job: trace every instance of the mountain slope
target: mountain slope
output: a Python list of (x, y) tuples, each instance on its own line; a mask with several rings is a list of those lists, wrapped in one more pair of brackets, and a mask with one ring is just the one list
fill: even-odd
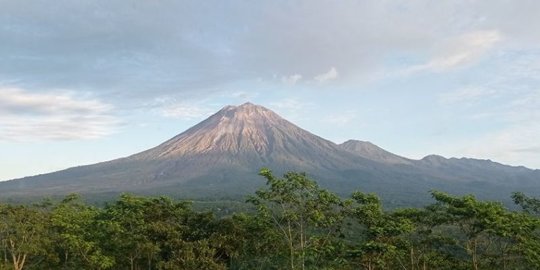
[(90, 192), (94, 193), (120, 191), (169, 191), (168, 187), (173, 186), (182, 193), (191, 194), (187, 189), (192, 188), (199, 190), (208, 185), (217, 185), (216, 193), (234, 193), (238, 194), (253, 190), (262, 183), (257, 180), (257, 171), (264, 166), (269, 167), (279, 172), (290, 170), (306, 171), (318, 176), (329, 178), (337, 171), (361, 168), (366, 165), (375, 166), (372, 162), (343, 151), (335, 144), (310, 133), (294, 125), (266, 108), (247, 103), (240, 106), (227, 106), (205, 120), (177, 136), (152, 149), (124, 158), (92, 165), (72, 168), (58, 172), (0, 183), (0, 196), (7, 194), (57, 194), (69, 192)]
[(505, 166), (494, 162), (469, 159), (447, 159), (437, 156), (429, 156), (421, 160), (411, 160), (388, 152), (371, 143), (352, 140), (339, 145), (319, 137), (291, 123), (268, 109), (249, 103), (238, 106), (227, 106), (200, 123), (154, 148), (128, 157), (87, 166), (76, 167), (53, 173), (18, 179), (0, 183), (0, 199), (25, 196), (62, 195), (71, 192), (90, 194), (102, 194), (124, 192), (133, 192), (147, 194), (165, 194), (182, 197), (198, 198), (242, 196), (252, 192), (265, 183), (256, 174), (261, 167), (269, 167), (279, 174), (289, 170), (306, 171), (323, 186), (345, 195), (357, 189), (378, 193), (386, 200), (396, 205), (420, 204), (429, 199), (429, 190), (436, 189), (459, 194), (474, 193), (481, 197), (495, 199), (508, 199), (511, 191), (530, 191), (533, 195), (540, 194), (540, 171), (518, 167)]
[(367, 159), (379, 162), (393, 164), (412, 164), (412, 160), (393, 154), (375, 145), (370, 142), (355, 140), (349, 140), (339, 145), (343, 149), (352, 153), (363, 157)]
[(240, 106), (227, 106), (212, 116), (183, 133), (152, 149), (132, 156), (127, 159), (138, 161), (176, 159), (180, 160), (186, 157), (210, 157), (211, 162), (202, 162), (211, 164), (220, 163), (228, 164), (261, 165), (267, 163), (276, 163), (282, 166), (290, 165), (317, 168), (321, 167), (332, 168), (339, 166), (354, 166), (350, 155), (343, 156), (338, 146), (329, 141), (321, 138), (294, 125), (266, 108), (247, 103)]

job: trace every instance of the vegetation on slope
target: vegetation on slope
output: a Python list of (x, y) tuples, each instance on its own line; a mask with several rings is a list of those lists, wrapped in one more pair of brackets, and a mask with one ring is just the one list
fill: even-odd
[(86, 204), (76, 195), (70, 195), (59, 202), (45, 201), (39, 204), (27, 205), (0, 204), (0, 269), (256, 269), (517, 269), (540, 269), (540, 200), (515, 193), (513, 199), (524, 211), (509, 211), (501, 203), (481, 201), (472, 196), (457, 197), (436, 191), (432, 192), (434, 203), (423, 208), (406, 208), (385, 212), (378, 195), (355, 192), (350, 198), (344, 199), (320, 187), (302, 173), (289, 172), (282, 177), (275, 177), (270, 170), (264, 169), (260, 173), (267, 181), (267, 186), (247, 199), (254, 210), (241, 212), (217, 219), (211, 212), (196, 212), (188, 202), (176, 201), (163, 197), (139, 197), (125, 194), (101, 208)]

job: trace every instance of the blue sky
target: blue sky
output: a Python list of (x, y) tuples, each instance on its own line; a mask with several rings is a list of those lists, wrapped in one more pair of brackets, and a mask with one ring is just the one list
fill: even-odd
[(226, 105), (249, 101), (268, 107), (303, 128), (337, 143), (350, 139), (368, 140), (396, 154), (418, 159), (434, 153), (449, 157), (470, 157), (495, 160), (507, 164), (540, 168), (540, 1), (470, 1), (348, 1), (311, 0), (297, 1), (137, 1), (133, 0), (105, 1), (38, 1), (0, 0), (0, 179), (4, 180), (122, 157), (152, 147), (192, 126)]

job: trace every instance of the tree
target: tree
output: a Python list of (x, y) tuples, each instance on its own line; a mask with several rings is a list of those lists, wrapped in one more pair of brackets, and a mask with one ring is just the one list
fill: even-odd
[(534, 223), (536, 225), (535, 229), (531, 230), (527, 235), (522, 236), (521, 243), (520, 247), (524, 252), (528, 262), (540, 269), (540, 221), (538, 217), (540, 216), (540, 200), (536, 198), (529, 197), (520, 192), (512, 193), (512, 197), (515, 203), (521, 206), (523, 210), (533, 221), (528, 220), (528, 224)]
[(517, 205), (521, 206), (524, 211), (530, 214), (533, 214), (540, 215), (540, 199), (529, 197), (520, 192), (516, 192), (512, 194), (512, 198)]
[[(115, 202), (106, 206), (102, 213), (97, 217), (101, 235), (100, 240), (106, 244), (106, 251), (115, 256), (116, 268), (127, 264), (131, 270), (144, 268), (149, 269), (161, 268), (166, 269), (198, 269), (198, 267), (217, 269), (213, 267), (223, 264), (215, 257), (216, 249), (212, 247), (209, 239), (213, 235), (215, 222), (212, 213), (197, 213), (192, 211), (188, 202), (176, 202), (166, 197), (150, 198), (124, 194)], [(200, 265), (196, 260), (200, 260)]]
[(177, 248), (173, 250), (170, 258), (166, 261), (160, 264), (160, 268), (166, 270), (174, 270), (178, 269), (189, 270), (197, 270), (201, 269), (214, 270), (222, 270), (226, 269), (224, 265), (214, 259), (215, 251), (207, 240), (200, 240), (191, 242), (181, 241), (178, 243)]
[[(431, 193), (437, 202), (430, 209), (437, 212), (445, 217), (440, 224), (456, 226), (459, 230), (460, 234), (456, 236), (456, 242), (469, 254), (470, 266), (474, 269), (491, 269), (495, 268), (506, 269), (527, 265), (526, 256), (538, 256), (538, 250), (534, 250), (534, 246), (529, 245), (531, 238), (538, 227), (538, 221), (522, 213), (511, 212), (504, 208), (502, 204), (497, 202), (487, 202), (479, 201), (472, 195), (460, 197), (455, 197), (442, 192), (435, 191)], [(527, 255), (528, 251), (532, 255)]]
[(458, 253), (454, 253), (456, 240), (452, 236), (452, 235), (444, 226), (447, 220), (445, 214), (437, 211), (432, 211), (431, 206), (424, 208), (411, 208), (399, 209), (391, 214), (394, 216), (405, 218), (412, 222), (414, 229), (402, 236), (406, 243), (404, 248), (408, 249), (401, 251), (408, 256), (408, 268), (412, 270), (442, 269), (446, 269), (450, 270), (459, 269), (459, 264)]
[(317, 265), (321, 266), (321, 257), (324, 251), (321, 247), (332, 246), (333, 239), (339, 233), (343, 217), (341, 212), (342, 202), (338, 196), (326, 190), (322, 189), (304, 173), (289, 172), (284, 174), (283, 178), (276, 178), (269, 169), (263, 168), (259, 174), (267, 179), (267, 189), (258, 190), (255, 195), (247, 200), (256, 206), (259, 217), (273, 224), (279, 233), (283, 242), (287, 246), (288, 268), (293, 269), (305, 269), (307, 264)]
[(524, 211), (510, 211), (499, 202), (481, 201), (471, 195), (455, 196), (436, 191), (431, 192), (435, 203), (422, 208), (409, 208), (385, 211), (381, 199), (375, 194), (354, 192), (350, 199), (343, 200), (319, 186), (304, 173), (288, 172), (281, 178), (275, 177), (269, 169), (262, 169), (260, 173), (267, 181), (267, 186), (248, 198), (251, 209), (218, 220), (211, 212), (195, 212), (189, 202), (176, 201), (165, 197), (143, 197), (124, 194), (118, 199), (101, 208), (89, 206), (76, 195), (69, 195), (56, 204), (49, 201), (31, 205), (16, 205), (0, 204), (0, 269), (127, 269), (134, 270), (149, 269), (237, 269), (366, 269), (370, 270), (389, 269), (417, 270), (440, 269), (445, 270), (486, 269), (540, 269), (540, 200), (515, 192), (512, 197)]
[(35, 206), (28, 206), (20, 205), (16, 206), (10, 205), (5, 205), (0, 208), (0, 240), (5, 250), (5, 255), (9, 256), (14, 270), (21, 270), (30, 262), (32, 258), (37, 259), (36, 257), (44, 257), (50, 254), (51, 240), (49, 237), (49, 217), (47, 212)]
[(158, 251), (158, 247), (150, 240), (147, 231), (147, 221), (145, 218), (145, 202), (149, 199), (123, 194), (115, 203), (107, 205), (98, 218), (97, 224), (100, 235), (100, 240), (106, 244), (107, 252), (115, 256), (116, 265), (128, 265), (130, 270), (139, 269), (140, 260), (151, 261)]
[(358, 191), (352, 194), (353, 203), (349, 206), (348, 215), (360, 225), (363, 230), (364, 239), (358, 243), (355, 243), (352, 252), (353, 259), (360, 258), (360, 264), (366, 269), (372, 270), (378, 268), (391, 268), (395, 262), (396, 267), (404, 267), (399, 252), (399, 248), (402, 243), (400, 236), (410, 232), (413, 228), (412, 221), (401, 217), (389, 214), (383, 211), (382, 204), (377, 195), (373, 194), (366, 194)]
[(56, 245), (61, 253), (62, 267), (70, 269), (76, 268), (97, 269), (106, 269), (111, 268), (114, 264), (114, 258), (104, 255), (99, 241), (96, 223), (96, 218), (99, 214), (100, 210), (85, 204), (81, 201), (79, 195), (72, 194), (67, 196), (51, 210), (51, 223), (56, 234)]

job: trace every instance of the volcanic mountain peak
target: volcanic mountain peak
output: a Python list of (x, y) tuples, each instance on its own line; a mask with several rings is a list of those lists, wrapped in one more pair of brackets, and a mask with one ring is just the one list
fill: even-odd
[(230, 119), (234, 119), (237, 121), (251, 121), (260, 120), (265, 118), (276, 119), (282, 119), (279, 116), (270, 110), (262, 106), (256, 105), (248, 102), (238, 106), (231, 106), (233, 105), (226, 106), (215, 114), (221, 116), (221, 120)]
[(304, 147), (311, 145), (321, 145), (327, 149), (337, 149), (336, 145), (312, 134), (294, 125), (267, 108), (250, 103), (246, 103), (239, 106), (227, 106), (200, 123), (157, 147), (131, 157), (133, 159), (144, 159), (171, 158), (189, 155), (196, 155), (214, 153), (224, 153), (232, 155), (257, 153), (258, 157), (267, 157), (272, 154), (282, 154), (297, 151), (299, 146)]

